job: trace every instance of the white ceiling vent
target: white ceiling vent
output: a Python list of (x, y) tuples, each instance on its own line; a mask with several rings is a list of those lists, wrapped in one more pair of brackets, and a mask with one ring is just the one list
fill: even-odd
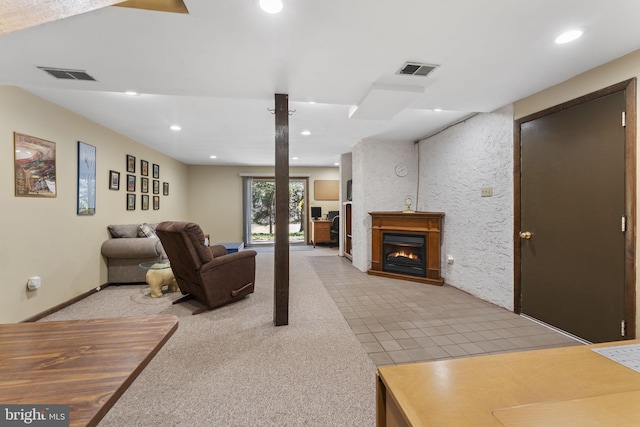
[(58, 79), (74, 80), (91, 81), (95, 81), (97, 80), (83, 70), (62, 69), (58, 68), (42, 67), (37, 67), (46, 72), (54, 77)]
[(437, 65), (424, 64), (415, 62), (406, 62), (400, 69), (396, 74), (403, 75), (427, 76), (439, 66)]

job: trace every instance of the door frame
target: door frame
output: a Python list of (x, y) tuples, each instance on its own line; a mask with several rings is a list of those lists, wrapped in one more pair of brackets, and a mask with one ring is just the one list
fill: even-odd
[(622, 82), (518, 119), (514, 121), (514, 228), (513, 232), (514, 246), (514, 312), (520, 314), (522, 309), (521, 298), (522, 294), (521, 283), (521, 239), (519, 235), (521, 227), (521, 126), (525, 123), (619, 91), (624, 90), (626, 99), (625, 130), (625, 211), (626, 221), (625, 244), (625, 281), (624, 285), (625, 305), (625, 324), (626, 333), (624, 339), (634, 339), (636, 335), (636, 269), (635, 265), (636, 239), (636, 130), (637, 123), (636, 98), (636, 77)]

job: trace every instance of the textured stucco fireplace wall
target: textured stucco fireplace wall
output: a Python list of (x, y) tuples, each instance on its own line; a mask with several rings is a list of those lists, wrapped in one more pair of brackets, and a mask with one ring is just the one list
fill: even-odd
[[(420, 187), (421, 197), (417, 209), (424, 211), (443, 211), (446, 215), (442, 265), (446, 283), (505, 308), (513, 309), (513, 133), (513, 109), (511, 105), (491, 113), (479, 114), (432, 137), (420, 142)], [(481, 197), (481, 187), (493, 187), (493, 197)], [(453, 256), (453, 263), (446, 263), (446, 254)]]
[(405, 209), (405, 198), (411, 197), (414, 208), (417, 200), (418, 165), (418, 145), (412, 142), (386, 142), (371, 140), (363, 140), (355, 145), (352, 152), (353, 197), (352, 206), (353, 266), (366, 273), (371, 265), (371, 218), (368, 212), (377, 211), (397, 211)]

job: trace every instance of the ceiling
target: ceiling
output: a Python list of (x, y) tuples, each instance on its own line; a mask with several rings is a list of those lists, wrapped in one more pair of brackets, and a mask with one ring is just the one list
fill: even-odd
[[(332, 166), (361, 139), (373, 139), (393, 143), (418, 140), (475, 113), (494, 110), (640, 48), (640, 3), (636, 0), (540, 0), (533, 2), (506, 0), (375, 0), (284, 0), (284, 10), (275, 16), (262, 11), (255, 0), (185, 0), (189, 14), (116, 7), (107, 7), (0, 36), (0, 85), (16, 85), (185, 163), (195, 165), (274, 165), (274, 93), (289, 94), (291, 166)], [(38, 66), (84, 70), (98, 81), (58, 80), (41, 70)], [(427, 77), (395, 74), (407, 60), (440, 66)], [(584, 29), (584, 36), (571, 44), (557, 45), (553, 41), (561, 32), (576, 27)], [(140, 92), (139, 96), (124, 95), (125, 90)], [(174, 123), (182, 127), (179, 132), (168, 129)]]

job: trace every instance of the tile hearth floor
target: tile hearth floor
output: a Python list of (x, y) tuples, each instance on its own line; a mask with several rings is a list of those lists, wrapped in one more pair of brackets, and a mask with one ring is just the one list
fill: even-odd
[(368, 275), (357, 270), (347, 259), (336, 256), (311, 256), (307, 258), (364, 348), (377, 366), (447, 359), (508, 352), (578, 345), (582, 343), (502, 308), (474, 297), (451, 286), (435, 286)]

